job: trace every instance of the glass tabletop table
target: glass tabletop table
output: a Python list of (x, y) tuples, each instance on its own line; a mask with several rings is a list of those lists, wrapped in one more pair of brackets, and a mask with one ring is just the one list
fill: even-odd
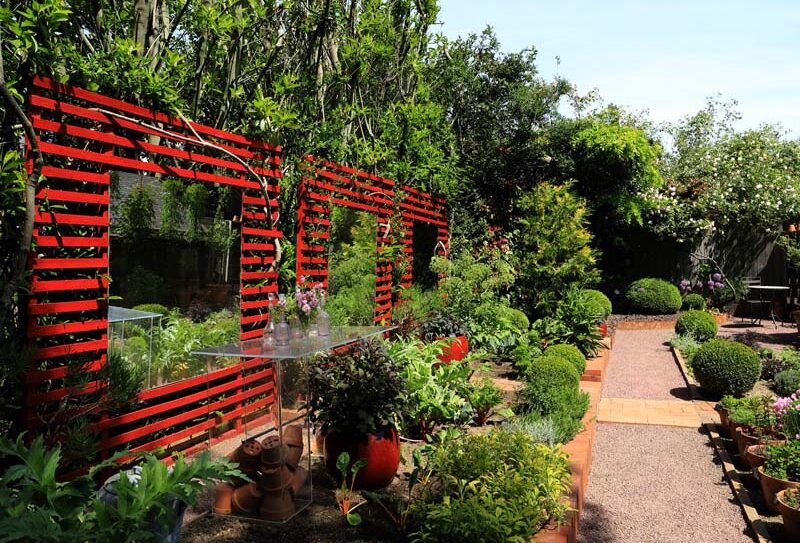
[(290, 340), (289, 344), (285, 346), (276, 345), (270, 349), (265, 349), (262, 340), (259, 338), (232, 343), (218, 347), (204, 348), (192, 352), (193, 355), (220, 356), (232, 356), (242, 358), (267, 358), (275, 360), (304, 358), (318, 353), (327, 351), (354, 342), (382, 335), (395, 329), (395, 326), (384, 327), (378, 326), (332, 326), (330, 336), (309, 336)]

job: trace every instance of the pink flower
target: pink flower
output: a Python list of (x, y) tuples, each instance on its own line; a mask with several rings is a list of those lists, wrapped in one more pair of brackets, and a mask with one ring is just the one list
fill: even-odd
[(308, 304), (304, 304), (301, 309), (306, 315), (310, 314), (311, 310), (311, 308)]

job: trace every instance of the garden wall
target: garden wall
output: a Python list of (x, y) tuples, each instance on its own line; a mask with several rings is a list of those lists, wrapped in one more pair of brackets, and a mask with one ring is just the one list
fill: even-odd
[[(64, 424), (85, 419), (84, 435), (96, 436), (95, 455), (78, 459), (86, 464), (119, 449), (170, 451), (207, 442), (210, 435), (239, 432), (243, 417), (267, 416), (273, 401), (272, 365), (268, 359), (255, 359), (139, 393), (134, 404), (111, 410), (103, 403), (105, 387), (101, 372), (106, 363), (108, 342), (109, 228), (111, 171), (124, 171), (232, 186), (241, 191), (240, 292), (240, 339), (258, 338), (268, 318), (269, 294), (277, 292), (277, 272), (273, 269), (282, 236), (277, 214), (282, 148), (152, 111), (82, 89), (36, 77), (27, 105), (45, 161), (44, 176), (36, 194), (35, 247), (30, 263), (31, 291), (26, 307), (32, 362), (26, 374), (23, 421), (26, 429), (68, 439)], [(374, 212), (379, 217), (375, 323), (390, 319), (395, 285), (409, 286), (412, 280), (413, 226), (416, 220), (438, 227), (437, 253), (446, 255), (449, 235), (443, 200), (385, 178), (312, 157), (306, 157), (300, 198), (297, 265), (299, 273), (327, 283), (327, 254), (322, 250), (330, 225), (327, 215), (332, 203)]]

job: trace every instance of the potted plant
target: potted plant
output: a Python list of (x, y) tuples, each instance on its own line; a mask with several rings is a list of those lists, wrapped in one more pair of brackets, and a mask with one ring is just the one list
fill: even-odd
[(608, 333), (608, 326), (606, 321), (613, 311), (613, 307), (609, 298), (603, 292), (593, 289), (582, 289), (581, 293), (591, 314), (595, 316), (597, 320), (597, 324), (601, 337), (607, 337)]
[(777, 498), (777, 503), (778, 509), (782, 517), (784, 526), (784, 533), (788, 541), (800, 541), (800, 492), (796, 489), (787, 489), (778, 493)]
[(763, 466), (759, 467), (758, 471), (764, 498), (768, 509), (774, 513), (778, 513), (777, 502), (777, 494), (782, 490), (800, 487), (800, 440), (794, 439), (780, 445), (768, 445), (766, 449), (767, 453), (767, 458)]
[(389, 356), (381, 340), (372, 340), (353, 345), (349, 350), (321, 357), (310, 367), (310, 387), (311, 391), (310, 414), (313, 421), (319, 423), (324, 434), (324, 459), (329, 472), (336, 478), (338, 472), (336, 462), (342, 452), (347, 452), (353, 464), (363, 459), (368, 463), (355, 475), (354, 488), (375, 490), (387, 486), (395, 475), (399, 465), (400, 449), (398, 434), (394, 423), (405, 402), (405, 379), (396, 362)]
[(463, 323), (454, 316), (444, 311), (437, 311), (429, 316), (421, 326), (421, 334), (423, 339), (428, 342), (452, 338), (452, 339), (444, 348), (442, 353), (438, 358), (445, 363), (463, 360), (466, 355), (469, 351)]

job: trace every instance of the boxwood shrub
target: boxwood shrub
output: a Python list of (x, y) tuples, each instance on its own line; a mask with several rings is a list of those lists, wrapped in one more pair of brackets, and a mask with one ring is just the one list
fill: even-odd
[(712, 339), (716, 336), (718, 328), (714, 316), (705, 311), (697, 310), (690, 310), (681, 314), (676, 321), (675, 332), (679, 335), (688, 335), (692, 337), (696, 340), (702, 342)]
[(586, 358), (578, 348), (572, 345), (566, 344), (556, 344), (548, 347), (544, 352), (544, 356), (553, 356), (562, 358), (574, 365), (580, 376), (582, 375), (586, 368)]
[(613, 311), (613, 307), (609, 298), (603, 292), (593, 289), (583, 289), (581, 292), (583, 297), (592, 309), (594, 314), (598, 315), (600, 320), (605, 320)]
[(543, 415), (548, 415), (559, 410), (563, 401), (563, 390), (578, 390), (580, 377), (575, 366), (563, 358), (552, 356), (542, 356), (531, 363), (524, 373), (524, 387), (517, 392), (517, 403), (522, 411), (533, 411)]
[(626, 298), (631, 313), (652, 314), (670, 314), (675, 313), (680, 309), (683, 300), (677, 287), (666, 281), (654, 278), (643, 278), (631, 283), (626, 293)]
[(683, 299), (682, 308), (689, 310), (706, 310), (706, 302), (705, 298), (701, 295), (696, 293), (691, 293), (686, 295)]
[(694, 374), (701, 387), (714, 396), (730, 395), (740, 397), (752, 389), (761, 373), (761, 361), (757, 354), (749, 347), (741, 343), (723, 339), (712, 339), (704, 344), (699, 348), (692, 361)]

